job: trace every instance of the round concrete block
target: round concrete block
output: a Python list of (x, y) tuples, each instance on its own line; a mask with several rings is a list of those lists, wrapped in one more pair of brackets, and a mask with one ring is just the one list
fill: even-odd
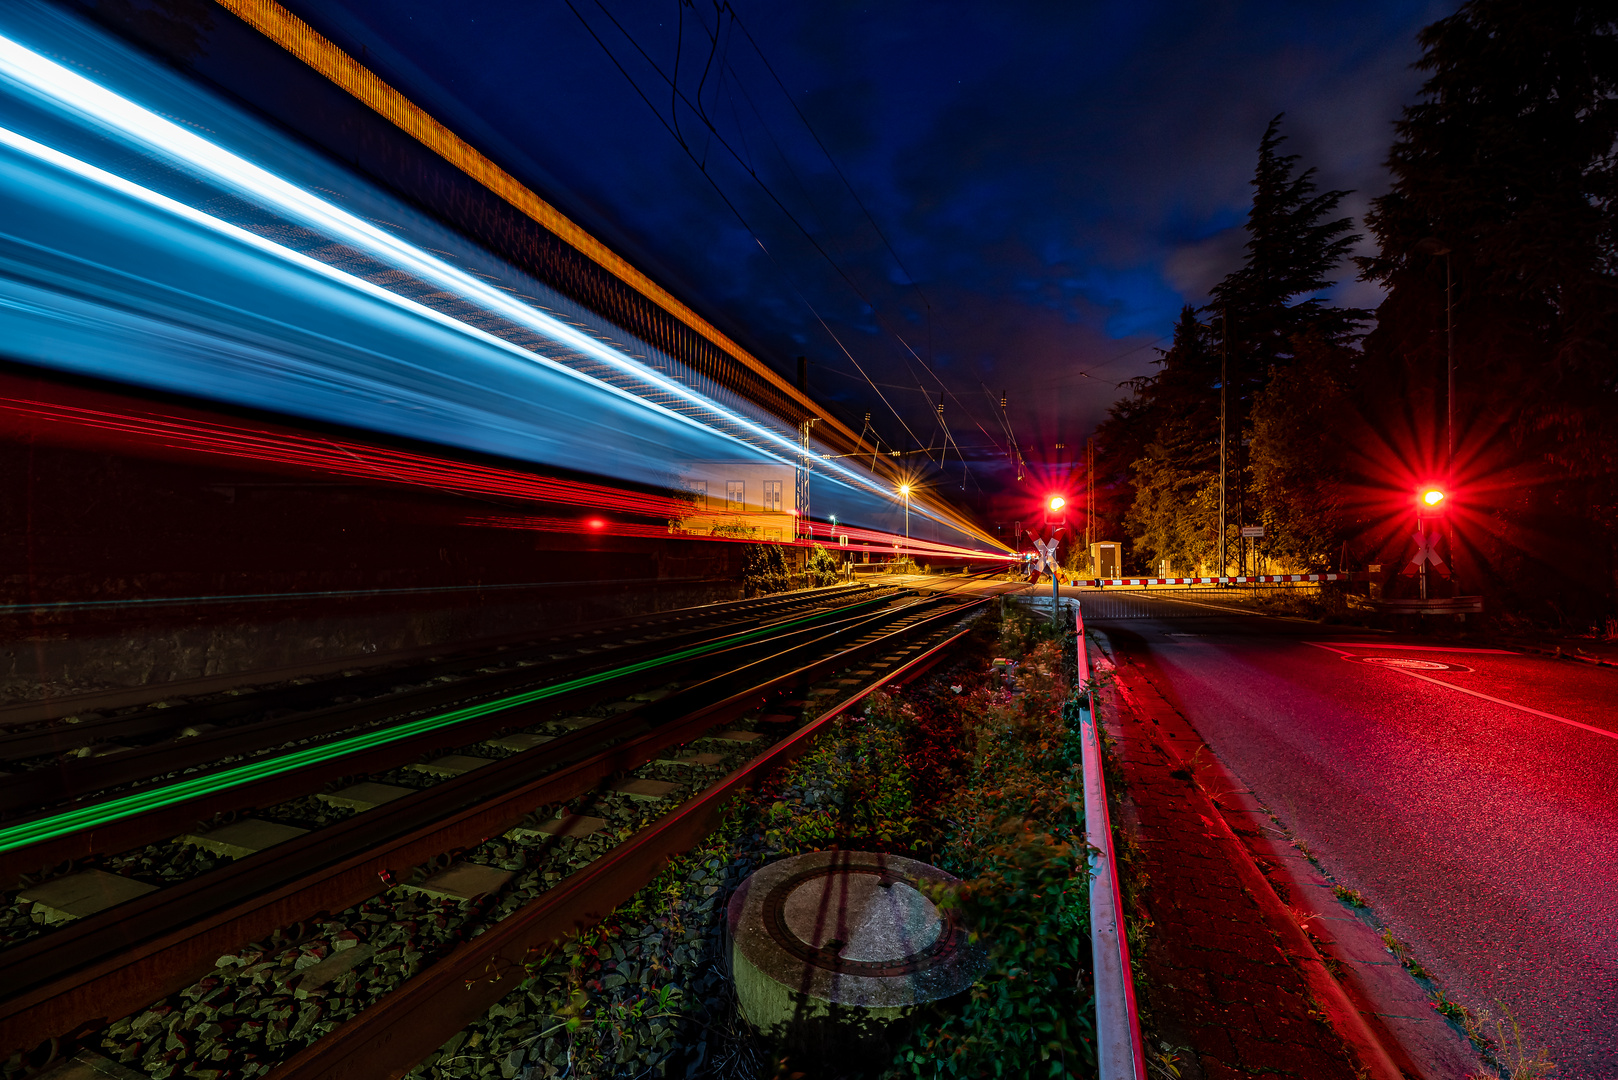
[(866, 852), (825, 851), (790, 857), (760, 869), (743, 882), (727, 905), (733, 977), (742, 1014), (760, 1033), (791, 1048), (823, 1055), (875, 1052), (893, 1041), (891, 1027), (921, 1006), (953, 996), (968, 988), (986, 969), (986, 954), (968, 941), (968, 932), (953, 912), (941, 912), (918, 887), (927, 882), (953, 882), (955, 878), (927, 864), (897, 856)]

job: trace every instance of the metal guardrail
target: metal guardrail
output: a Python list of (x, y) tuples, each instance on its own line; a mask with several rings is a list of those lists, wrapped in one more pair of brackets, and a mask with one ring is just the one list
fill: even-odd
[[(1091, 878), (1089, 905), (1096, 1005), (1099, 1080), (1146, 1080), (1147, 1076), (1126, 937), (1101, 756), (1101, 745), (1092, 701), (1087, 693), (1080, 712), (1081, 748), (1086, 837), (1091, 849), (1089, 859)], [(1084, 632), (1083, 615), (1078, 601), (1069, 600), (1076, 631), (1076, 649), (1080, 686), (1090, 683), (1091, 677)]]

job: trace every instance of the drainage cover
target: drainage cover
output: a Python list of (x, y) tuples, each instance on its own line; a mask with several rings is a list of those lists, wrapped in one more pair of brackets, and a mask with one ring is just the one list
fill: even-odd
[(768, 865), (747, 878), (732, 897), (728, 909), (733, 973), (742, 1014), (759, 1030), (782, 1037), (807, 1021), (841, 1018), (853, 1023), (882, 1023), (898, 1019), (918, 1006), (964, 991), (987, 967), (983, 949), (968, 942), (968, 932), (953, 911), (940, 911), (925, 894), (928, 883), (952, 883), (956, 879), (928, 864), (888, 854), (839, 851), (807, 853)]
[(1365, 663), (1412, 670), (1433, 671), (1466, 672), (1473, 669), (1460, 665), (1444, 662), (1403, 657), (1364, 657), (1359, 659)]

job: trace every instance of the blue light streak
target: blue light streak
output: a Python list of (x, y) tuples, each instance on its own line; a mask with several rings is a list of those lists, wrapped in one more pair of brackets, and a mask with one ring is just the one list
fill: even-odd
[[(563, 312), (547, 312), (13, 40), (0, 35), (0, 97), (49, 113), (77, 149), (72, 154), (12, 127), (0, 127), (0, 193), (20, 192), (61, 228), (13, 228), (0, 241), (0, 325), (9, 330), (11, 352), (30, 361), (426, 438), (629, 479), (667, 483), (677, 460), (767, 457), (793, 468), (799, 455), (796, 435), (774, 419), (715, 402), (602, 339), (613, 331), (567, 307), (545, 288), (502, 265), (500, 273)], [(459, 314), (448, 313), (249, 228), (85, 158), (86, 133), (115, 140), (169, 166), (184, 180), (205, 184), (450, 296)], [(890, 529), (898, 505), (885, 483), (853, 467), (821, 459), (814, 462), (819, 482), (833, 481), (842, 520)], [(921, 505), (916, 516), (934, 518), (933, 540), (981, 546)], [(490, 316), (541, 340), (526, 347), (471, 321)], [(264, 294), (256, 300), (243, 297), (251, 281)], [(367, 209), (381, 198), (368, 190)]]

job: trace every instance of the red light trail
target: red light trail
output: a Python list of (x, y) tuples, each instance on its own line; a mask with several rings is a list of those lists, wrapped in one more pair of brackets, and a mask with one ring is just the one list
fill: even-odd
[[(966, 559), (1008, 562), (1017, 561), (1018, 557), (995, 552), (985, 552), (922, 540), (910, 539), (908, 549), (903, 537), (885, 532), (812, 522), (809, 526), (812, 537), (789, 540), (773, 540), (744, 537), (713, 536), (685, 533), (666, 526), (625, 522), (605, 522), (600, 519), (583, 520), (557, 517), (491, 515), (465, 519), (464, 525), (544, 532), (575, 533), (590, 532), (605, 535), (635, 537), (669, 537), (731, 543), (764, 543), (790, 547), (807, 547), (823, 536), (835, 550), (924, 555), (948, 559)], [(845, 548), (836, 543), (839, 537), (847, 537), (851, 543)]]
[[(658, 524), (612, 521), (596, 517), (487, 516), (467, 519), (469, 525), (538, 531), (630, 537), (680, 537), (713, 541), (778, 543), (787, 546), (806, 546), (811, 540), (769, 541), (692, 535), (671, 530), (667, 522), (687, 514), (690, 505), (681, 499), (455, 461), (335, 439), (212, 423), (177, 415), (124, 413), (28, 399), (0, 397), (0, 415), (7, 415), (11, 432), (61, 440), (61, 428), (72, 428), (153, 449), (247, 461), (263, 465), (311, 469), (326, 474), (464, 495), (490, 496), (662, 519)], [(809, 521), (810, 536), (833, 542), (847, 536), (852, 550), (932, 556), (936, 558), (1011, 561), (1011, 556), (900, 536), (875, 530)]]
[(138, 416), (30, 400), (0, 398), (0, 410), (19, 421), (12, 428), (67, 425), (96, 431), (167, 449), (276, 465), (314, 469), (324, 473), (466, 495), (497, 496), (526, 501), (575, 505), (644, 516), (665, 517), (680, 515), (685, 504), (669, 497), (529, 474), (337, 440), (205, 423), (173, 416), (150, 414)]

